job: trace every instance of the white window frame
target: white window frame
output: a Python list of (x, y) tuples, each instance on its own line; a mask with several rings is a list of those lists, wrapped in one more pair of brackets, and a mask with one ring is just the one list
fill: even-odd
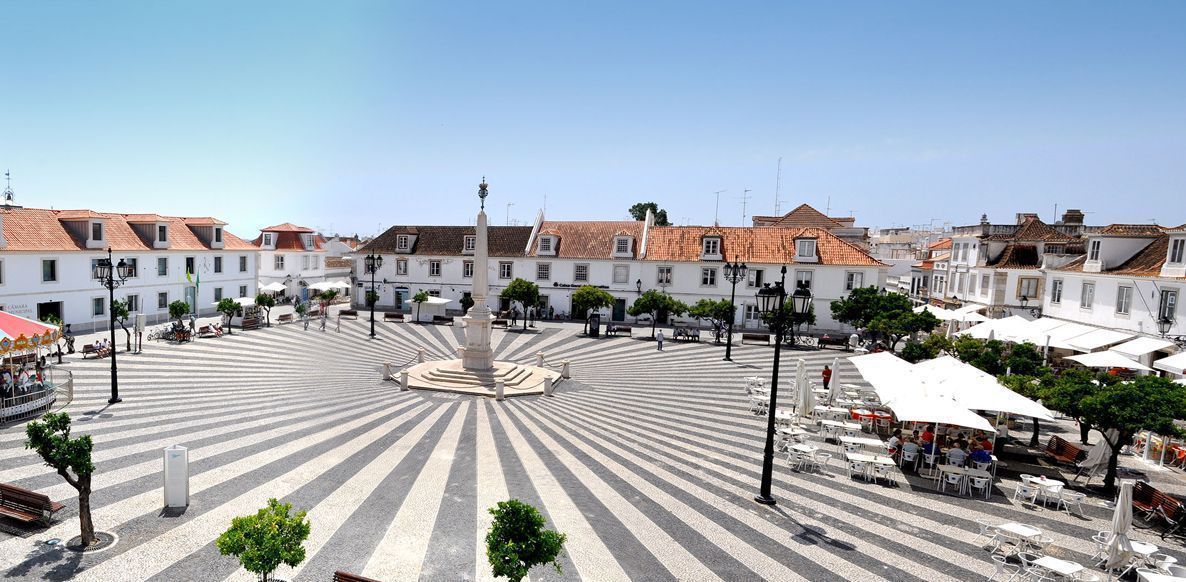
[(107, 315), (106, 297), (99, 296), (97, 297), (92, 297), (92, 318), (95, 318)]
[(513, 262), (507, 261), (499, 261), (499, 276), (500, 280), (509, 280), (513, 279)]
[(274, 270), (279, 271), (285, 270), (285, 255), (281, 253), (274, 254)]
[[(157, 298), (158, 310), (168, 310), (169, 300), (168, 292), (162, 291), (157, 293)], [(162, 306), (162, 299), (164, 300)]]
[(273, 246), (273, 233), (263, 233), (263, 246), (268, 247)]
[(465, 235), (463, 241), (463, 252), (475, 252), (476, 248), (476, 235)]
[(1132, 302), (1133, 291), (1133, 287), (1124, 285), (1118, 285), (1117, 289), (1116, 306), (1116, 315), (1130, 315)]
[(629, 282), (630, 270), (629, 265), (621, 264), (615, 264), (613, 267), (613, 283), (618, 284), (625, 284)]
[(574, 265), (573, 272), (573, 282), (589, 282), (590, 265), (586, 263), (579, 263)]
[(1168, 257), (1168, 262), (1174, 264), (1182, 264), (1186, 258), (1186, 239), (1178, 238), (1170, 240), (1170, 251)]
[(430, 260), (428, 263), (428, 277), (440, 277), (442, 270), (442, 265), (440, 260)]
[(156, 230), (157, 234), (157, 242), (168, 242), (168, 225), (158, 225)]
[[(58, 270), (58, 260), (55, 258), (51, 259), (41, 259), (41, 283), (59, 283), (60, 277)], [(46, 263), (52, 263), (53, 278), (48, 279), (46, 278)]]
[(169, 266), (169, 261), (168, 257), (157, 257), (157, 277), (163, 277), (168, 276)]
[(467, 261), (463, 261), (462, 268), (462, 278), (473, 278), (474, 261), (470, 260), (465, 260)]
[(1051, 287), (1050, 300), (1050, 304), (1060, 305), (1064, 288), (1064, 283), (1062, 279), (1053, 279)]
[(705, 237), (702, 242), (702, 252), (704, 256), (721, 256), (721, 239), (718, 237), (712, 236), (714, 237)]
[[(817, 239), (798, 239), (795, 241), (796, 247), (796, 258), (815, 258), (817, 255)], [(804, 251), (810, 251), (805, 253)]]
[(408, 251), (410, 248), (410, 235), (400, 235), (396, 236), (396, 251)]
[[(864, 272), (858, 271), (847, 271), (845, 279), (845, 291), (851, 291), (864, 286), (863, 276), (864, 278)], [(856, 283), (859, 279), (859, 284)]]
[[(104, 223), (100, 221), (92, 221), (90, 224), (90, 232), (91, 240), (96, 241), (101, 241), (105, 240), (104, 237), (105, 234)], [(98, 231), (98, 235), (96, 238), (95, 234), (96, 228)]]
[(246, 285), (241, 285), (239, 288), (239, 297), (244, 299), (247, 295), (248, 291), (248, 286)]
[(615, 254), (622, 255), (630, 254), (631, 250), (631, 239), (628, 237), (621, 236), (615, 238)]
[(552, 236), (544, 235), (546, 236), (541, 236), (538, 242), (538, 254), (547, 254), (549, 255), (554, 254), (555, 244)]
[(1086, 281), (1081, 284), (1080, 309), (1085, 310), (1092, 310), (1093, 308), (1095, 296), (1095, 282)]
[[(1017, 297), (1019, 298), (1024, 297), (1028, 299), (1036, 299), (1038, 296), (1038, 291), (1040, 287), (1040, 278), (1034, 277), (1021, 277), (1018, 281)], [(1028, 286), (1032, 289), (1027, 289)]]
[(1096, 262), (1100, 261), (1101, 247), (1101, 241), (1097, 239), (1090, 241), (1089, 246), (1089, 252), (1087, 261)]
[(124, 297), (127, 304), (129, 313), (136, 313), (140, 311), (142, 306), (141, 305), (140, 299), (138, 294), (130, 294)]
[(213, 242), (218, 243), (223, 243), (223, 229), (220, 227), (214, 227), (214, 233)]
[(239, 255), (239, 272), (248, 272), (248, 259), (247, 255)]
[(213, 259), (213, 272), (220, 275), (223, 271), (223, 256), (215, 256)]
[(546, 281), (551, 279), (551, 263), (537, 263), (536, 266), (537, 267), (536, 278), (537, 280)]
[(794, 288), (788, 291), (791, 293), (798, 289), (800, 284), (803, 279), (801, 279), (801, 274), (806, 274), (807, 290), (814, 290), (814, 270), (795, 270)]
[(214, 287), (214, 300), (217, 304), (223, 297), (223, 287)]
[(657, 285), (671, 285), (673, 280), (673, 267), (668, 265), (666, 265), (657, 267), (657, 274), (656, 281)]
[(407, 275), (408, 269), (408, 264), (406, 259), (397, 259), (396, 264), (396, 275)]
[(1173, 289), (1166, 288), (1160, 290), (1158, 301), (1158, 319), (1168, 316), (1171, 320), (1176, 320), (1176, 313), (1178, 308), (1179, 290), (1175, 288)]
[(702, 267), (701, 272), (701, 280), (700, 287), (717, 287), (717, 268), (713, 267)]
[(748, 269), (746, 277), (746, 286), (749, 288), (760, 288), (765, 281), (764, 280), (765, 269)]

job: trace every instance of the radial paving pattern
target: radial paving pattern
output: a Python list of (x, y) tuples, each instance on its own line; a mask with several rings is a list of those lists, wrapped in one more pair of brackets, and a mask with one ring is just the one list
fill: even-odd
[[(306, 563), (277, 573), (288, 580), (328, 580), (336, 568), (390, 581), (490, 579), (482, 539), (490, 519), (485, 509), (511, 496), (539, 506), (554, 527), (568, 534), (561, 574), (540, 568), (531, 579), (640, 580), (876, 580), (969, 580), (992, 572), (987, 553), (975, 543), (975, 518), (1031, 523), (1051, 534), (1064, 557), (1085, 562), (1091, 551), (1090, 534), (1107, 527), (1107, 509), (1088, 506), (1089, 519), (1015, 507), (1001, 492), (1012, 494), (1013, 483), (1002, 483), (989, 503), (936, 494), (916, 479), (891, 488), (847, 479), (835, 460), (828, 474), (800, 474), (779, 463), (775, 475), (775, 508), (752, 503), (759, 476), (764, 420), (749, 413), (739, 378), (768, 372), (771, 350), (752, 346), (735, 347), (735, 364), (721, 361), (721, 347), (670, 343), (662, 354), (650, 343), (622, 338), (590, 340), (575, 336), (580, 327), (547, 327), (534, 334), (495, 332), (497, 358), (533, 364), (536, 351), (546, 352), (550, 365), (571, 358), (575, 381), (563, 383), (556, 398), (526, 397), (504, 401), (420, 392), (403, 393), (379, 379), (381, 362), (409, 362), (420, 345), (442, 358), (462, 340), (460, 328), (398, 324), (381, 326), (377, 341), (365, 339), (365, 322), (343, 322), (342, 333), (319, 332), (292, 325), (178, 346), (160, 344), (120, 360), (122, 404), (106, 409), (107, 361), (71, 361), (79, 385), (70, 411), (79, 429), (95, 435), (97, 470), (92, 504), (97, 528), (120, 536), (115, 548), (83, 557), (43, 543), (77, 536), (76, 500), (72, 489), (22, 447), (23, 427), (0, 429), (0, 480), (44, 492), (69, 506), (49, 530), (21, 533), (6, 523), (0, 535), (0, 570), (15, 578), (99, 580), (251, 580), (234, 559), (220, 556), (212, 543), (234, 516), (255, 512), (270, 497), (280, 497), (309, 512), (312, 528)], [(190, 447), (191, 506), (180, 515), (161, 512), (161, 448), (178, 443)], [(805, 355), (813, 376), (838, 353), (827, 351)], [(852, 367), (842, 366), (840, 381), (854, 381)]]

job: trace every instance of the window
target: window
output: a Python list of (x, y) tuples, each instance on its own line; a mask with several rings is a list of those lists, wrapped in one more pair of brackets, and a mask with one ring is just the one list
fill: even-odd
[(303, 234), (301, 235), (303, 246), (307, 249), (312, 249), (314, 246), (314, 239), (312, 234)]
[(239, 258), (239, 272), (247, 272), (248, 268), (248, 257), (245, 255), (241, 255)]
[(272, 233), (263, 233), (263, 246), (268, 247), (272, 246), (273, 242)]
[(1050, 254), (1063, 254), (1065, 249), (1063, 245), (1049, 244), (1045, 246), (1045, 253)]
[(99, 263), (105, 259), (91, 259), (90, 266), (91, 273), (94, 280), (98, 280), (102, 278), (99, 271)]
[(587, 282), (589, 273), (589, 264), (578, 264), (574, 266), (574, 271), (573, 280), (579, 282)]
[(1119, 315), (1126, 315), (1130, 314), (1132, 295), (1133, 288), (1129, 286), (1118, 286), (1117, 290), (1116, 309), (1116, 313)]
[(613, 274), (613, 282), (616, 284), (623, 284), (628, 283), (629, 275), (629, 265), (614, 265)]
[(222, 273), (222, 257), (217, 255), (214, 259), (214, 273)]
[(1163, 289), (1160, 293), (1160, 298), (1158, 312), (1158, 319), (1175, 319), (1176, 311), (1176, 306), (1178, 294), (1178, 290)]
[(407, 275), (407, 259), (398, 259), (396, 265), (396, 271), (397, 275)]
[(274, 257), (274, 270), (280, 271), (285, 269), (285, 256), (282, 254), (276, 254)]
[(440, 297), (440, 290), (436, 289), (431, 289), (426, 291), (427, 295), (431, 297)]
[(157, 257), (157, 274), (162, 277), (168, 275), (168, 257)]
[(631, 251), (631, 242), (630, 238), (626, 237), (618, 237), (615, 241), (615, 254), (629, 254)]
[(196, 272), (195, 265), (195, 257), (185, 257), (185, 264), (186, 272), (192, 274)]
[(987, 295), (989, 287), (990, 277), (988, 274), (985, 274), (980, 276), (980, 295)]
[(717, 268), (702, 268), (702, 273), (701, 286), (715, 286), (716, 284)]
[(463, 278), (473, 278), (474, 262), (468, 260), (463, 262), (463, 272), (462, 274)]
[(56, 260), (52, 259), (42, 260), (42, 282), (57, 282), (57, 277)]
[(1092, 309), (1094, 301), (1095, 284), (1091, 282), (1084, 282), (1082, 285), (1080, 304), (1080, 309)]
[(407, 235), (397, 235), (396, 249), (399, 251), (408, 251), (410, 247), (410, 237)]
[(223, 231), (221, 227), (214, 227), (214, 243), (223, 243)]
[(129, 313), (134, 313), (140, 311), (140, 301), (138, 295), (128, 295), (125, 299)]
[(505, 262), (499, 262), (499, 278), (501, 279), (508, 280), (513, 278), (513, 263), (504, 261)]
[(796, 241), (796, 256), (802, 258), (814, 258), (816, 255), (816, 240), (812, 239), (801, 239)]
[(157, 225), (157, 238), (158, 242), (167, 242), (167, 225)]
[(863, 287), (863, 272), (848, 272), (846, 275), (845, 291), (851, 291)]
[(550, 267), (550, 263), (537, 263), (537, 280), (551, 280)]
[(747, 286), (753, 288), (760, 288), (764, 282), (764, 269), (749, 269), (747, 273)]
[(657, 284), (661, 286), (670, 285), (672, 282), (672, 266), (659, 266), (657, 272)]
[(128, 276), (130, 278), (134, 278), (138, 276), (138, 258), (125, 258), (124, 260), (128, 268), (129, 273)]
[(716, 256), (720, 255), (720, 239), (716, 237), (708, 237), (703, 240), (703, 255), (708, 256)]
[(1019, 283), (1018, 298), (1024, 297), (1028, 299), (1033, 299), (1038, 297), (1039, 278), (1020, 278)]
[(239, 288), (239, 298), (243, 298), (247, 297), (248, 290), (248, 286), (246, 285), (241, 285)]
[(476, 247), (476, 235), (465, 235), (463, 245), (463, 250), (467, 252), (473, 252)]
[(99, 222), (91, 222), (91, 236), (92, 240), (99, 241), (103, 241), (103, 223)]
[(168, 309), (168, 296), (167, 292), (158, 292), (158, 309)]
[(1169, 255), (1169, 262), (1177, 264), (1183, 263), (1184, 253), (1186, 250), (1186, 239), (1176, 239), (1171, 242), (1171, 247)]
[(301, 254), (301, 270), (309, 270), (309, 256)]
[(548, 254), (552, 253), (553, 245), (553, 238), (549, 236), (544, 236), (539, 239), (539, 252), (541, 253)]
[(438, 260), (430, 260), (429, 263), (429, 276), (435, 277), (439, 277), (441, 274), (441, 262)]
[(812, 289), (813, 271), (807, 270), (795, 272), (796, 281), (796, 285), (795, 289), (801, 288)]
[(92, 298), (92, 315), (96, 317), (104, 315), (106, 311), (105, 307), (105, 302), (104, 298), (100, 297)]
[(1053, 279), (1050, 294), (1050, 304), (1060, 304), (1063, 292), (1063, 288), (1064, 284), (1062, 279)]
[(1090, 261), (1099, 261), (1100, 254), (1100, 250), (1101, 240), (1092, 240), (1090, 243), (1090, 247), (1088, 259)]
[(214, 301), (216, 302), (220, 301), (223, 297), (223, 287), (214, 287)]
[(761, 314), (759, 310), (759, 306), (755, 304), (745, 304), (745, 321), (760, 321), (761, 317)]

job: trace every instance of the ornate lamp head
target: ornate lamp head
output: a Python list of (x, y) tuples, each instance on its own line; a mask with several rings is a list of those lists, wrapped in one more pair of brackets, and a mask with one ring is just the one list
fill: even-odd
[(484, 211), (484, 201), (488, 194), (488, 185), (485, 180), (485, 178), (483, 175), (482, 181), (479, 186), (479, 190), (478, 195), (480, 199), (481, 203), (481, 207)]

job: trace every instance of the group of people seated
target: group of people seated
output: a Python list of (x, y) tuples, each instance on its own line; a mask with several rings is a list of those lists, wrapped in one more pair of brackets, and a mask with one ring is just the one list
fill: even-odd
[(886, 444), (891, 456), (910, 453), (916, 458), (920, 455), (931, 455), (938, 445), (940, 451), (946, 445), (946, 464), (963, 467), (970, 463), (992, 463), (993, 442), (981, 431), (976, 431), (969, 440), (962, 431), (951, 438), (938, 435), (934, 432), (934, 425), (926, 425), (921, 433), (917, 430), (908, 435), (903, 435), (901, 429), (895, 429)]
[(101, 338), (93, 343), (92, 345), (98, 357), (105, 357), (110, 355), (112, 347), (111, 341), (107, 338)]

